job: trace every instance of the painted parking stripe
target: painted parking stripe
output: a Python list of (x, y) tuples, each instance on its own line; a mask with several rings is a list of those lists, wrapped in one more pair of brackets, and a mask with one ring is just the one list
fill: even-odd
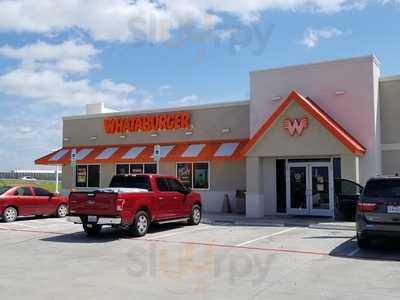
[(174, 236), (179, 234), (190, 233), (198, 231), (206, 230), (211, 228), (211, 226), (205, 226), (196, 228), (191, 230), (183, 230), (175, 231), (171, 233), (163, 234), (152, 236), (148, 238), (145, 239), (147, 240), (154, 240), (169, 237)]
[(330, 254), (325, 252), (309, 251), (300, 250), (296, 250), (281, 248), (270, 248), (258, 247), (244, 246), (240, 246), (221, 244), (210, 243), (198, 242), (178, 241), (155, 239), (149, 240), (151, 239), (133, 239), (130, 241), (141, 241), (161, 243), (169, 244), (186, 245), (192, 245), (208, 247), (219, 248), (235, 249), (242, 250), (249, 250), (260, 251), (271, 252), (286, 253), (303, 254), (312, 255), (325, 256), (329, 256)]
[(242, 247), (244, 246), (252, 243), (258, 241), (265, 239), (266, 239), (280, 235), (294, 230), (298, 228), (294, 227), (292, 228), (286, 229), (275, 233), (259, 237), (260, 238), (257, 238), (243, 242), (234, 246), (238, 247)]

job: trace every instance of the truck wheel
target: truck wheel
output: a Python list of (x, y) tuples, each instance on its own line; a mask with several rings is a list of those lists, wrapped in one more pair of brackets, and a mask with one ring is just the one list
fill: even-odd
[(5, 209), (2, 215), (2, 217), (3, 221), (8, 222), (6, 223), (13, 222), (17, 219), (18, 215), (18, 213), (17, 209), (11, 206)]
[(192, 209), (192, 214), (190, 218), (188, 223), (191, 225), (198, 225), (200, 223), (201, 219), (202, 211), (201, 212), (201, 207), (198, 205), (194, 205)]
[(147, 233), (150, 223), (149, 217), (148, 217), (147, 213), (143, 211), (139, 211), (135, 216), (133, 224), (131, 226), (131, 232), (134, 236), (138, 237), (142, 237), (143, 236)]
[[(102, 226), (103, 225), (88, 224), (84, 223), (83, 226), (84, 231), (85, 231), (88, 236), (96, 236), (101, 232)], [(91, 225), (91, 227), (88, 227), (88, 225)]]

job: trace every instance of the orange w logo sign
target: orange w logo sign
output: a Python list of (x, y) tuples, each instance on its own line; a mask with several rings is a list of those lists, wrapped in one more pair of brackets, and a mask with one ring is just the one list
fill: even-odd
[(304, 130), (308, 128), (309, 125), (308, 118), (303, 118), (301, 119), (295, 119), (293, 120), (289, 119), (285, 119), (283, 123), (283, 127), (287, 130), (291, 136), (294, 136), (296, 134), (300, 136), (303, 134)]

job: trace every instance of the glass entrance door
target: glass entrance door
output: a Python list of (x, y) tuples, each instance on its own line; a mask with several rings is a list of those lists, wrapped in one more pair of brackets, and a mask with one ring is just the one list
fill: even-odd
[(334, 211), (333, 190), (333, 178), (332, 167), (330, 163), (288, 163), (287, 182), (287, 205), (289, 214), (301, 215), (324, 216), (333, 216)]

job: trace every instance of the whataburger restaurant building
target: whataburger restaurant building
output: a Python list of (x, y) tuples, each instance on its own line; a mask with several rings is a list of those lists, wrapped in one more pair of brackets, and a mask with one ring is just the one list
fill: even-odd
[[(251, 217), (279, 214), (335, 216), (335, 178), (344, 178), (364, 185), (369, 178), (378, 174), (391, 175), (400, 171), (400, 132), (398, 122), (398, 115), (400, 111), (400, 77), (381, 78), (379, 62), (374, 56), (357, 58), (252, 72), (250, 76), (251, 94), (249, 101), (140, 112), (105, 112), (102, 105), (89, 107), (86, 115), (65, 117), (63, 121), (63, 148), (37, 160), (36, 164), (61, 165), (63, 169), (63, 189), (68, 190), (75, 188), (84, 190), (107, 186), (113, 175), (132, 173), (157, 173), (177, 176), (185, 184), (200, 192), (203, 197), (205, 211), (220, 212), (226, 193), (234, 200), (237, 190), (246, 190), (246, 216)], [(156, 165), (153, 155), (155, 145), (160, 145), (160, 164)], [(76, 151), (75, 176), (71, 165), (71, 154)]]

